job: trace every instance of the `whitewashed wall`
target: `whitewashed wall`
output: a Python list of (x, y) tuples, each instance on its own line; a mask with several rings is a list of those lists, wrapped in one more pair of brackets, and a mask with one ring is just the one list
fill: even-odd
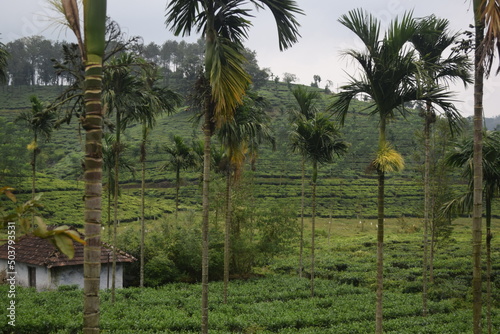
[[(58, 286), (63, 285), (77, 285), (81, 288), (83, 288), (83, 265), (73, 266), (68, 266), (56, 267), (49, 269), (45, 267), (30, 265), (29, 266), (36, 268), (36, 280), (37, 290), (48, 290), (57, 289)], [(29, 286), (28, 275), (28, 265), (24, 263), (16, 262), (16, 284), (22, 286)], [(103, 289), (111, 288), (112, 282), (112, 274), (111, 269), (112, 265), (110, 262), (109, 267), (109, 281), (108, 278), (108, 264), (101, 264), (101, 273), (100, 288)], [(116, 268), (116, 288), (123, 288), (123, 266), (121, 263), (117, 263)], [(3, 259), (0, 259), (0, 273), (7, 269), (7, 260)]]

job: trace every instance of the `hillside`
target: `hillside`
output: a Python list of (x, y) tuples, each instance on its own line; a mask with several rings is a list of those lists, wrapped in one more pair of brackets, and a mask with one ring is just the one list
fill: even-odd
[[(365, 172), (376, 149), (378, 131), (376, 118), (370, 116), (365, 102), (356, 101), (342, 131), (350, 147), (346, 156), (327, 166), (320, 166), (318, 186), (318, 215), (324, 217), (357, 217), (361, 219), (376, 217), (376, 175)], [(281, 203), (297, 208), (300, 204), (301, 182), (301, 160), (297, 155), (291, 153), (288, 142), (287, 110), (293, 107), (293, 97), (285, 83), (268, 82), (259, 92), (270, 104), (268, 112), (272, 119), (271, 124), (277, 140), (277, 150), (273, 151), (268, 147), (261, 148), (255, 172), (248, 168), (243, 182), (245, 189), (250, 189), (255, 205), (266, 207), (273, 203)], [(82, 137), (77, 123), (74, 119), (70, 125), (65, 124), (53, 134), (50, 142), (41, 144), (38, 192), (43, 192), (44, 209), (42, 214), (50, 222), (79, 224), (81, 212), (81, 177)], [(422, 147), (417, 136), (422, 127), (422, 121), (417, 115), (411, 114), (404, 119), (396, 119), (388, 125), (388, 138), (405, 159), (406, 167), (403, 172), (388, 175), (386, 182), (386, 217), (421, 216), (422, 194), (420, 167)], [(0, 94), (0, 126), (14, 133), (2, 136), (2, 155), (8, 157), (2, 164), (12, 163), (12, 167), (2, 166), (4, 180), (17, 188), (19, 192), (26, 193), (30, 191), (29, 156), (24, 148), (30, 141), (29, 134), (18, 125), (11, 123), (21, 111), (29, 108), (29, 96), (35, 94), (46, 102), (55, 96), (60, 87), (39, 87), (2, 87)], [(201, 138), (201, 131), (191, 121), (193, 115), (187, 108), (174, 115), (161, 117), (150, 135), (150, 144), (148, 148), (147, 185), (148, 217), (154, 217), (173, 210), (175, 192), (173, 172), (159, 171), (158, 167), (165, 163), (167, 157), (163, 149), (173, 134), (181, 135), (188, 141)], [(139, 176), (127, 173), (123, 176), (120, 221), (136, 221), (138, 214)], [(196, 210), (200, 208), (199, 171), (187, 171), (181, 173), (184, 180), (181, 190), (181, 209), (186, 210)], [(138, 165), (140, 126), (132, 125), (125, 132), (124, 136), (127, 147), (125, 155), (131, 163)], [(323, 94), (323, 102), (326, 107), (333, 96)], [(12, 147), (12, 137), (16, 138), (14, 152)], [(463, 182), (456, 178), (457, 185)], [(305, 175), (311, 175), (309, 168)], [(311, 212), (306, 207), (306, 215)]]

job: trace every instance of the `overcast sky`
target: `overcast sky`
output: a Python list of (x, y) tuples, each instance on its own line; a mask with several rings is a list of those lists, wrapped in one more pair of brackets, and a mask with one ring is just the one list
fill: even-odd
[[(272, 73), (282, 78), (285, 72), (295, 74), (299, 79), (299, 83), (309, 85), (313, 80), (313, 75), (318, 75), (322, 78), (321, 87), (328, 80), (332, 81), (336, 87), (346, 83), (348, 79), (347, 73), (355, 75), (355, 68), (352, 63), (340, 56), (342, 50), (349, 48), (361, 48), (359, 40), (346, 28), (338, 23), (338, 18), (352, 9), (362, 7), (378, 17), (383, 24), (409, 10), (413, 10), (414, 17), (422, 17), (433, 13), (439, 17), (449, 19), (452, 31), (466, 30), (472, 21), (471, 0), (356, 0), (344, 1), (322, 0), (296, 0), (306, 15), (297, 17), (301, 25), (300, 32), (302, 36), (298, 43), (284, 53), (279, 51), (275, 28), (272, 16), (269, 11), (252, 12), (257, 16), (252, 20), (253, 26), (249, 34), (250, 38), (246, 44), (249, 49), (256, 51), (259, 66), (271, 68)], [(164, 25), (166, 0), (108, 0), (108, 16), (119, 23), (123, 31), (132, 36), (142, 36), (145, 43), (154, 42), (160, 44), (169, 39), (178, 39)], [(72, 40), (72, 33), (49, 26), (47, 18), (54, 15), (47, 9), (46, 0), (28, 0), (14, 1), (0, 0), (4, 5), (0, 15), (0, 41), (6, 43), (21, 37), (36, 35), (43, 35), (52, 40)], [(498, 103), (500, 96), (500, 78), (494, 78), (487, 81), (485, 92), (485, 114), (489, 117), (500, 115)], [(465, 90), (459, 85), (452, 88), (457, 92), (458, 106), (464, 116), (473, 115), (473, 97), (471, 88)], [(186, 40), (191, 42), (196, 40), (199, 36), (194, 36)]]

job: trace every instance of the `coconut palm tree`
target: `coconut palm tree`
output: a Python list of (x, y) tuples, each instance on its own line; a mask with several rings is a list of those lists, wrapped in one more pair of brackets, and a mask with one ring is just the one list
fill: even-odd
[(227, 293), (229, 280), (230, 246), (230, 239), (232, 208), (231, 195), (232, 185), (238, 181), (241, 175), (243, 166), (249, 154), (249, 147), (253, 145), (254, 155), (258, 146), (264, 142), (268, 142), (275, 148), (275, 139), (271, 132), (269, 125), (269, 119), (262, 108), (264, 104), (259, 96), (251, 95), (251, 97), (245, 97), (243, 105), (237, 107), (234, 117), (232, 121), (223, 123), (217, 133), (218, 138), (224, 148), (226, 181), (226, 210), (225, 231), (224, 254), (224, 277), (223, 300), (227, 304)]
[[(472, 236), (473, 248), (473, 277), (472, 284), (473, 306), (473, 333), (477, 334), (481, 333), (481, 316), (482, 312), (481, 297), (481, 272), (482, 214), (482, 192), (483, 188), (482, 165), (482, 142), (483, 106), (484, 74), (489, 75), (496, 52), (500, 54), (500, 5), (497, 1), (489, 0), (473, 0), (475, 35), (474, 76), (474, 156), (473, 160), (474, 168), (474, 176)], [(488, 330), (491, 334), (491, 324), (488, 324)], [(498, 75), (500, 67), (496, 70)]]
[[(492, 204), (494, 197), (498, 195), (500, 191), (500, 133), (495, 131), (485, 131), (483, 135), (482, 159), (483, 174), (483, 193), (485, 206), (486, 226), (486, 262), (487, 296), (486, 300), (487, 304), (487, 318), (488, 330), (491, 331), (491, 275), (492, 271), (491, 262), (491, 241), (492, 237), (491, 230)], [(473, 206), (473, 191), (474, 185), (473, 172), (474, 142), (472, 138), (467, 138), (459, 142), (452, 152), (446, 156), (446, 163), (451, 166), (462, 168), (462, 175), (469, 183), (469, 191), (461, 197), (448, 203), (448, 207), (453, 207), (461, 213), (470, 212)]]
[(168, 162), (159, 168), (163, 170), (169, 168), (175, 172), (176, 188), (176, 205), (175, 203), (176, 211), (176, 220), (178, 216), (179, 202), (179, 192), (181, 181), (180, 172), (187, 169), (195, 166), (195, 158), (193, 154), (193, 149), (191, 145), (186, 144), (183, 137), (176, 135), (172, 137), (173, 144), (165, 146), (165, 150), (169, 157)]
[[(204, 155), (202, 244), (202, 333), (208, 333), (208, 227), (209, 207), (210, 141), (216, 124), (220, 125), (225, 119), (230, 119), (237, 105), (241, 104), (244, 95), (250, 83), (250, 78), (243, 68), (244, 59), (242, 42), (247, 38), (247, 32), (251, 24), (250, 19), (250, 9), (242, 8), (246, 1), (240, 0), (231, 1), (211, 0), (172, 0), (167, 3), (166, 25), (170, 26), (175, 35), (189, 36), (193, 28), (200, 33), (205, 41), (204, 85), (201, 87), (207, 87), (203, 91), (205, 97), (203, 105), (204, 113)], [(299, 25), (294, 15), (303, 13), (293, 0), (250, 0), (259, 9), (269, 8), (276, 20), (280, 50), (284, 50), (296, 43), (299, 36), (298, 29)]]
[(403, 168), (404, 162), (400, 154), (394, 150), (386, 138), (386, 129), (388, 121), (407, 112), (403, 105), (407, 102), (424, 99), (436, 103), (443, 108), (451, 108), (446, 100), (451, 95), (434, 86), (431, 90), (425, 91), (421, 90), (415, 79), (418, 69), (414, 59), (414, 52), (406, 45), (417, 30), (417, 22), (411, 17), (411, 13), (405, 13), (401, 19), (397, 18), (391, 22), (385, 34), (381, 37), (380, 22), (373, 16), (360, 9), (355, 9), (340, 17), (339, 22), (357, 35), (362, 41), (365, 46), (365, 51), (351, 50), (345, 51), (345, 55), (354, 59), (361, 69), (361, 79), (352, 78), (350, 83), (342, 87), (342, 91), (336, 95), (336, 100), (329, 107), (342, 123), (348, 113), (350, 104), (353, 98), (360, 94), (365, 94), (371, 97), (373, 102), (369, 114), (378, 116), (379, 132), (378, 150), (370, 167), (378, 173), (377, 271), (376, 333), (382, 333), (383, 261), (384, 229), (384, 190), (385, 173), (397, 171)]
[[(291, 91), (298, 105), (298, 109), (292, 110), (291, 113), (291, 120), (292, 124), (301, 121), (303, 118), (310, 119), (318, 112), (316, 104), (320, 97), (319, 92), (312, 90), (308, 90), (301, 86), (297, 86)], [(301, 178), (302, 182), (301, 187), (301, 225), (300, 230), (299, 253), (299, 277), (302, 277), (303, 265), (303, 245), (304, 223), (305, 190), (305, 157), (302, 155), (302, 174)]]
[(40, 152), (39, 143), (39, 138), (42, 137), (47, 141), (49, 141), (56, 121), (56, 114), (52, 111), (45, 109), (43, 104), (37, 96), (30, 97), (31, 107), (30, 111), (23, 112), (16, 118), (16, 122), (20, 122), (25, 124), (33, 135), (33, 142), (27, 147), (33, 152), (31, 164), (32, 168), (32, 201), (35, 197), (36, 185), (36, 167), (37, 157)]
[(311, 179), (312, 189), (312, 221), (311, 254), (311, 297), (314, 297), (314, 276), (315, 254), (315, 227), (316, 205), (316, 189), (318, 169), (318, 164), (332, 163), (335, 155), (339, 156), (347, 151), (348, 144), (340, 139), (340, 135), (338, 130), (326, 114), (316, 113), (312, 118), (308, 119), (304, 117), (294, 123), (294, 127), (291, 133), (292, 146), (294, 150), (299, 152), (304, 158), (312, 163), (312, 175)]
[[(421, 83), (422, 88), (437, 86), (448, 87), (448, 82), (461, 81), (466, 85), (472, 83), (471, 68), (467, 55), (455, 49), (445, 58), (444, 52), (454, 45), (459, 37), (458, 33), (450, 34), (448, 30), (449, 21), (445, 19), (439, 19), (432, 15), (419, 20), (417, 32), (410, 39), (420, 58), (420, 64), (422, 68)], [(427, 316), (427, 290), (428, 244), (428, 238), (429, 216), (431, 203), (430, 186), (430, 133), (432, 125), (436, 120), (436, 111), (431, 101), (426, 101), (425, 108), (422, 114), (424, 121), (425, 160), (424, 165), (424, 239), (423, 284), (423, 316)], [(445, 114), (452, 130), (457, 129), (462, 123), (462, 119), (455, 107), (451, 106), (445, 110)]]

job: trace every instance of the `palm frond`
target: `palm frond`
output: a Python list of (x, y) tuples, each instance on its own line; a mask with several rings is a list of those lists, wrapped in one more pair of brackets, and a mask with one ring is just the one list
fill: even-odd
[[(485, 65), (485, 73), (487, 76), (490, 74), (494, 59), (496, 54), (500, 55), (500, 4), (495, 0), (480, 0), (481, 4), (480, 8), (484, 8), (483, 12), (479, 15), (485, 23), (485, 31), (483, 40), (479, 48), (480, 56)], [(496, 74), (500, 73), (500, 64), (496, 70)]]
[(280, 50), (282, 51), (287, 49), (297, 42), (299, 37), (301, 36), (298, 31), (300, 25), (294, 15), (303, 15), (304, 13), (297, 5), (295, 0), (250, 0), (259, 8), (263, 8), (263, 5), (270, 9), (274, 17), (277, 26), (279, 46)]

